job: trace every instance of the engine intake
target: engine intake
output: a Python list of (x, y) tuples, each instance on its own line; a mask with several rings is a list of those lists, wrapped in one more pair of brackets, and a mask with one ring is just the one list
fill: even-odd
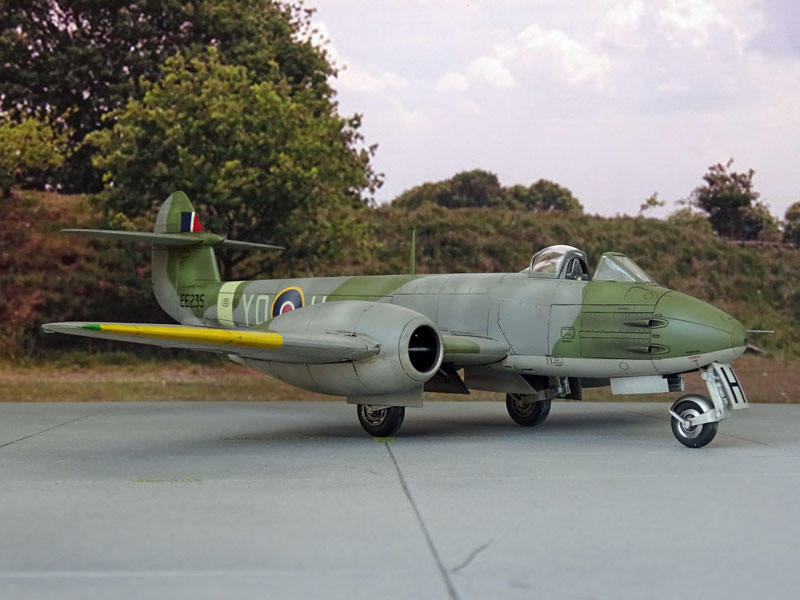
[(377, 355), (359, 362), (317, 363), (286, 363), (246, 359), (247, 365), (295, 386), (319, 393), (352, 397), (369, 397), (398, 394), (413, 390), (422, 390), (422, 386), (438, 372), (443, 356), (443, 343), (434, 323), (426, 316), (407, 308), (386, 303), (359, 301), (348, 301), (313, 305), (289, 312), (275, 318), (269, 328), (276, 332), (347, 332), (369, 337), (379, 344), (380, 350)]
[(437, 360), (440, 349), (439, 338), (435, 330), (431, 326), (423, 325), (415, 329), (411, 335), (408, 346), (408, 355), (412, 366), (422, 373), (428, 373), (435, 365), (438, 369)]

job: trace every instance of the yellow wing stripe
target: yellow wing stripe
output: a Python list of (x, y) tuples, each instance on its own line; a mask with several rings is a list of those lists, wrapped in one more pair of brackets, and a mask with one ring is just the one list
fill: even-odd
[(156, 326), (111, 324), (83, 325), (84, 328), (106, 333), (134, 337), (141, 337), (222, 345), (232, 345), (269, 349), (276, 349), (282, 346), (283, 340), (279, 334), (272, 332), (262, 332), (241, 330), (232, 330), (181, 326)]

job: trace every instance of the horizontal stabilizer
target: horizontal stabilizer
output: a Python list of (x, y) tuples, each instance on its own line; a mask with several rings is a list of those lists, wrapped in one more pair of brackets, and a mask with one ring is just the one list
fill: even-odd
[(284, 250), (285, 248), (280, 246), (247, 242), (229, 240), (225, 239), (217, 246), (223, 249), (240, 250), (251, 250), (255, 251), (262, 250)]
[(163, 325), (119, 323), (66, 322), (45, 324), (41, 327), (48, 333), (60, 333), (112, 340), (139, 343), (164, 347), (189, 349), (222, 353), (247, 358), (280, 362), (324, 364), (328, 363), (364, 360), (377, 354), (380, 349), (379, 344), (369, 336), (335, 332), (310, 332), (294, 333), (229, 329), (175, 325)]
[(131, 242), (141, 242), (160, 247), (218, 247), (223, 249), (242, 250), (283, 250), (284, 248), (280, 246), (228, 240), (216, 234), (204, 232), (200, 233), (165, 233), (137, 232), (110, 230), (80, 229), (63, 229), (64, 233)]
[(203, 240), (195, 236), (195, 234), (176, 234), (137, 232), (106, 230), (80, 229), (65, 229), (61, 232), (72, 234), (100, 238), (113, 239), (121, 241), (134, 242), (142, 242), (160, 246), (179, 247), (184, 247), (199, 246), (203, 245)]

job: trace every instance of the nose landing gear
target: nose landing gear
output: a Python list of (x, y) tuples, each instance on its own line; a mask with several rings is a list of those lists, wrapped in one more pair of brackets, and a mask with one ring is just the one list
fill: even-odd
[(681, 397), (670, 408), (672, 431), (678, 441), (689, 448), (700, 448), (711, 442), (717, 433), (719, 421), (729, 417), (733, 409), (747, 408), (748, 404), (740, 383), (729, 365), (715, 362), (701, 369), (701, 376), (705, 382), (709, 391), (710, 399), (702, 395), (688, 394)]
[[(705, 396), (691, 395), (684, 395), (675, 403), (670, 411), (672, 416), (671, 425), (673, 433), (678, 441), (688, 447), (695, 448), (703, 447), (713, 440), (718, 430), (718, 422), (711, 422), (696, 424), (695, 420), (701, 417), (709, 408), (710, 402)], [(714, 410), (712, 405), (709, 410)]]

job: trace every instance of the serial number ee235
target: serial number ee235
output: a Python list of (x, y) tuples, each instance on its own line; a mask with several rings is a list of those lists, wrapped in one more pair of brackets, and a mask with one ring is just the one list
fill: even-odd
[(180, 294), (179, 298), (180, 300), (180, 306), (183, 308), (195, 309), (196, 308), (203, 308), (205, 304), (205, 294)]

